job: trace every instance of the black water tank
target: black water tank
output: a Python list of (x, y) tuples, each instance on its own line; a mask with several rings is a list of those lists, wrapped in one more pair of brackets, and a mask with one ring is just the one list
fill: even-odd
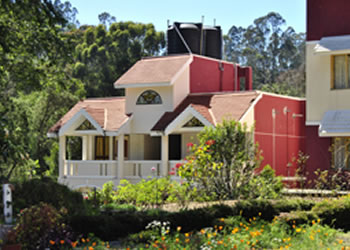
[(188, 23), (175, 23), (169, 27), (167, 32), (168, 42), (168, 54), (176, 54), (189, 53), (188, 49), (187, 49), (179, 35), (176, 29), (176, 27), (186, 42), (188, 46), (192, 53), (196, 54), (200, 54), (201, 31), (201, 24)]
[(219, 26), (214, 26), (216, 27), (210, 26), (204, 26), (203, 28), (204, 42), (204, 55), (210, 57), (218, 59), (222, 59), (222, 36), (221, 27)]

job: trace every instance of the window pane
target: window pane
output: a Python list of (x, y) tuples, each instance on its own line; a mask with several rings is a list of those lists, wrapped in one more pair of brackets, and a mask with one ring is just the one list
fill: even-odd
[(146, 90), (148, 91), (144, 91), (138, 98), (136, 104), (162, 104), (162, 101), (160, 95), (156, 92), (152, 90)]
[(335, 89), (342, 89), (346, 87), (346, 81), (347, 83), (346, 76), (346, 62), (345, 57), (344, 55), (340, 55), (338, 56), (334, 56), (334, 85)]
[(345, 153), (346, 149), (345, 144), (345, 139), (343, 138), (337, 138), (335, 139), (334, 148), (334, 162), (335, 168), (344, 168), (345, 166)]

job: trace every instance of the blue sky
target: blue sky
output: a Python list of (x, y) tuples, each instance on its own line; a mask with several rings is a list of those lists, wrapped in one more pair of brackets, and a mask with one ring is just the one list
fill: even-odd
[(169, 19), (171, 23), (175, 21), (184, 22), (201, 22), (201, 17), (204, 16), (204, 25), (212, 25), (215, 17), (216, 24), (221, 26), (223, 30), (223, 34), (226, 34), (232, 25), (247, 27), (248, 25), (252, 24), (254, 19), (262, 16), (272, 11), (278, 12), (286, 21), (286, 25), (291, 26), (298, 32), (305, 32), (306, 28), (306, 0), (215, 0), (178, 0), (174, 1), (148, 0), (133, 0), (129, 1), (125, 0), (70, 0), (71, 4), (78, 9), (79, 13), (77, 17), (81, 24), (98, 24), (98, 14), (106, 11), (116, 17), (117, 21), (130, 21), (146, 23), (153, 23), (158, 31), (165, 31), (167, 27), (167, 20)]

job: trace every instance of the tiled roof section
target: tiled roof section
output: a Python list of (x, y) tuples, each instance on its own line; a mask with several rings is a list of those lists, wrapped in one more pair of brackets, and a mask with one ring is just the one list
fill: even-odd
[(190, 95), (172, 112), (166, 112), (155, 125), (152, 129), (154, 131), (161, 131), (165, 130), (168, 125), (189, 106), (191, 106), (212, 124), (220, 123), (224, 119), (229, 119), (240, 120), (241, 118), (248, 109), (259, 94), (258, 92), (252, 91), (247, 92), (224, 93), (212, 94), (200, 94)]
[(85, 109), (100, 126), (106, 131), (117, 131), (127, 120), (129, 116), (125, 114), (125, 98), (119, 97), (112, 97), (110, 98), (97, 98), (87, 99), (79, 102), (68, 112), (53, 126), (50, 128), (49, 133), (53, 133), (58, 132), (61, 127), (66, 123), (78, 112), (82, 109)]
[(173, 78), (180, 69), (190, 60), (191, 56), (189, 55), (180, 55), (178, 56), (168, 56), (148, 58), (143, 59), (139, 61), (135, 64), (114, 83), (116, 87), (119, 85), (125, 86), (133, 84), (139, 84), (160, 83), (170, 83)]

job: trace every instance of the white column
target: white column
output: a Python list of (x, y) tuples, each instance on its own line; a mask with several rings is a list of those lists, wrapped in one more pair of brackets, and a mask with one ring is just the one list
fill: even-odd
[(84, 161), (88, 159), (88, 136), (82, 136), (82, 160), (84, 160)]
[(94, 137), (92, 135), (88, 135), (88, 158), (86, 159), (91, 160), (95, 159), (94, 158)]
[[(66, 136), (60, 136), (59, 139), (59, 176), (60, 178), (63, 177), (65, 173), (64, 172), (66, 157)], [(66, 174), (68, 174), (67, 172)]]
[(109, 136), (109, 160), (113, 160), (113, 138), (114, 138), (113, 136)]
[(162, 161), (161, 168), (161, 175), (163, 176), (167, 176), (168, 174), (168, 166), (169, 154), (168, 156), (169, 144), (168, 146), (169, 142), (168, 137), (166, 134), (165, 136), (161, 136), (161, 163)]
[(118, 136), (118, 178), (121, 179), (124, 177), (123, 171), (124, 169), (124, 134), (122, 134)]

